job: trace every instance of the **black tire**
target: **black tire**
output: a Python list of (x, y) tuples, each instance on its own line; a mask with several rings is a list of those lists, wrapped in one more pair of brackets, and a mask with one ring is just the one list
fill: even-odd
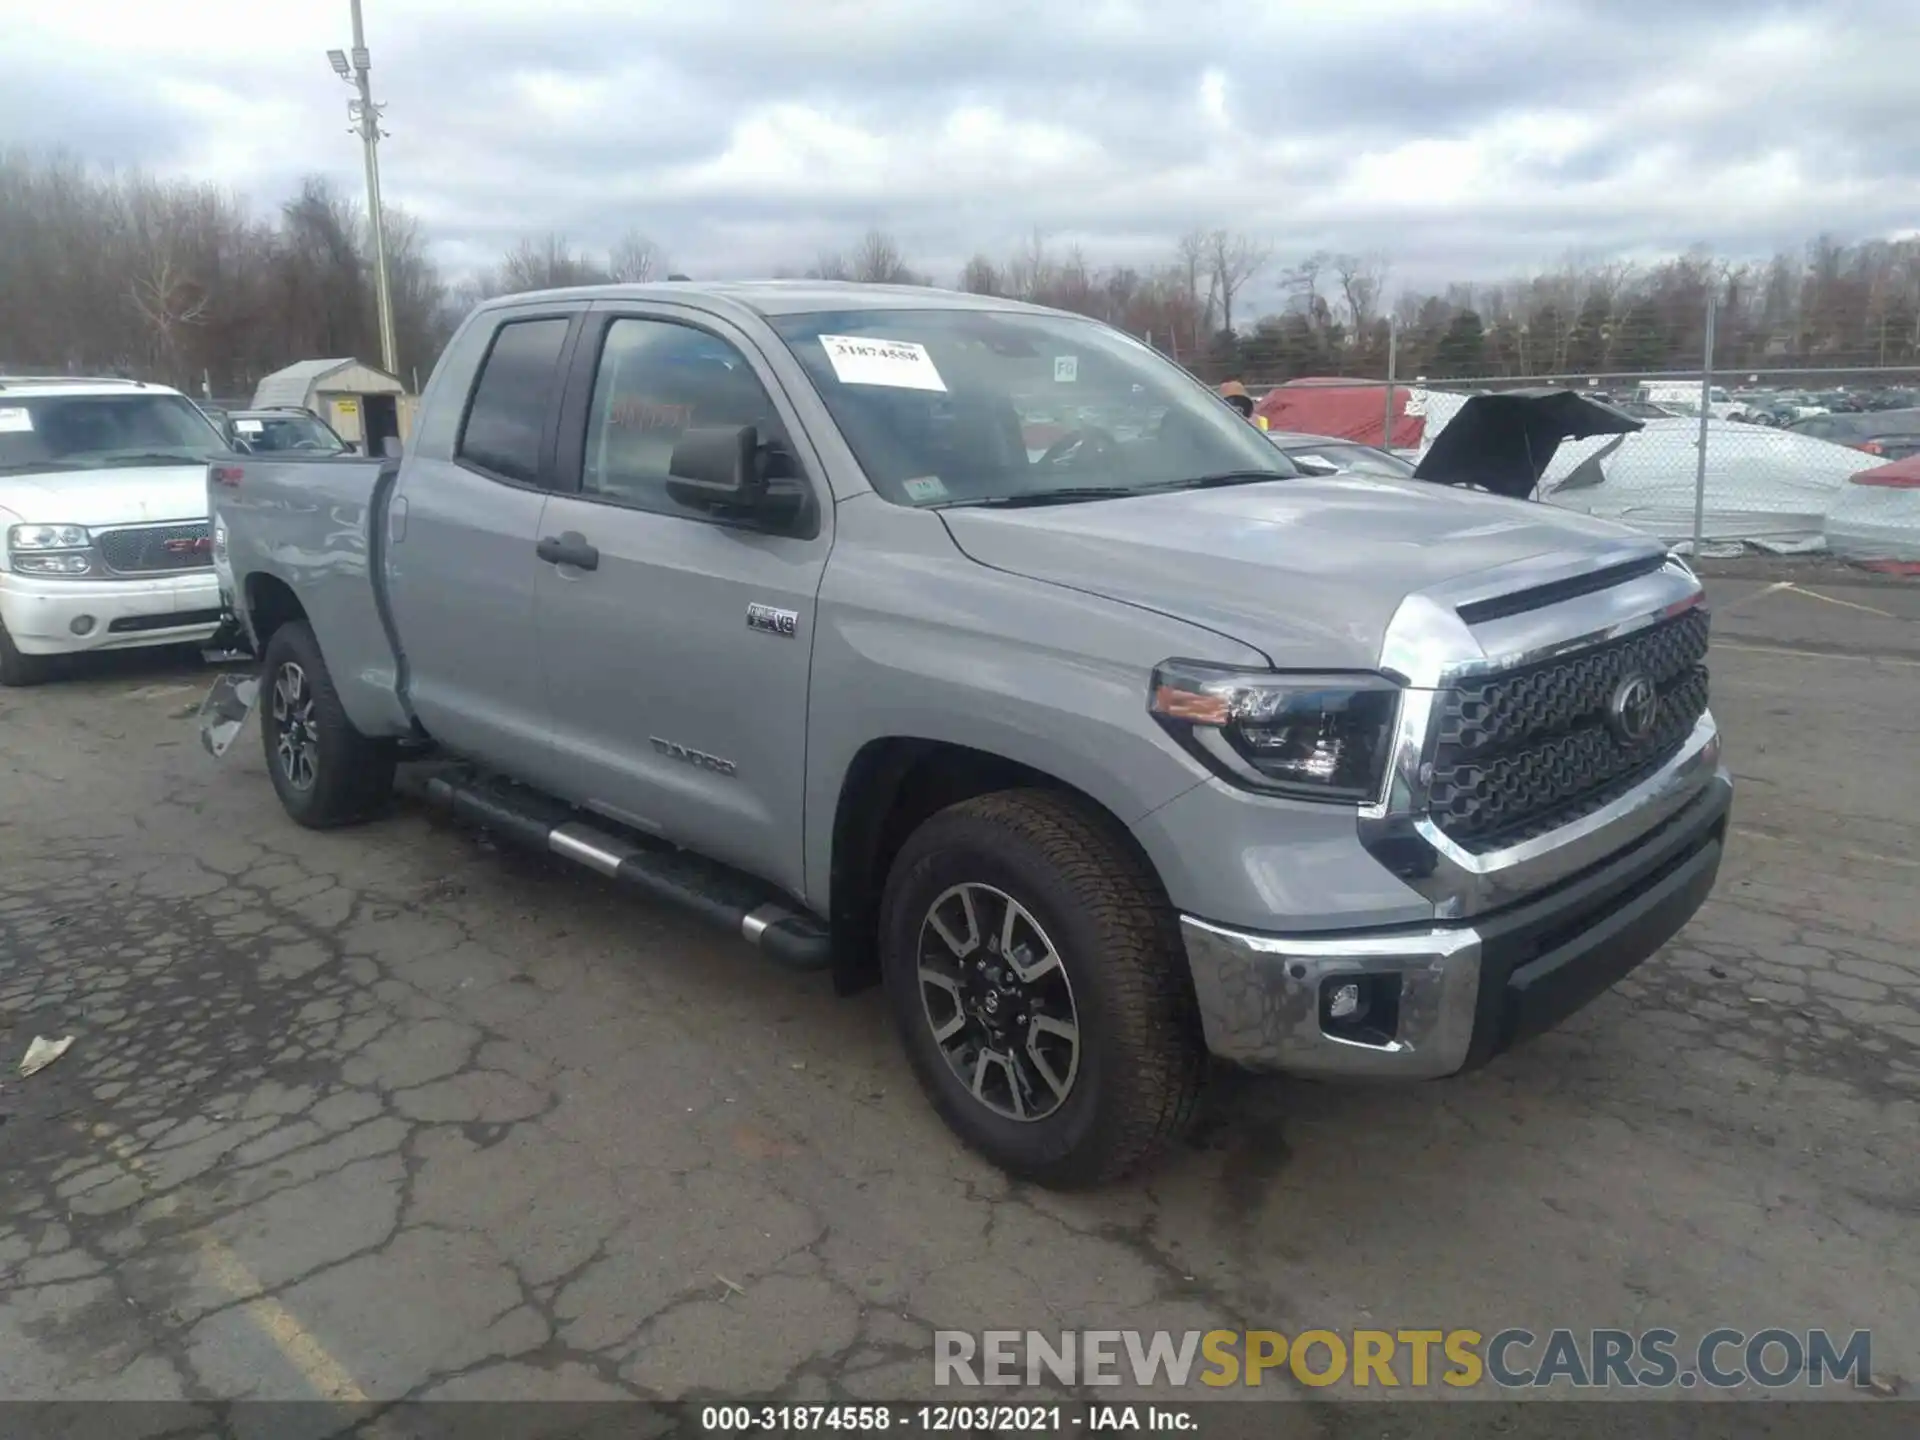
[(24, 654), (19, 651), (4, 626), (0, 624), (0, 685), (9, 688), (21, 688), (38, 685), (48, 677), (51, 667), (48, 657)]
[[(1208, 1065), (1175, 916), (1155, 875), (1109, 816), (1072, 797), (1038, 789), (979, 796), (935, 814), (910, 836), (891, 867), (880, 910), (881, 961), (889, 1002), (917, 1077), (941, 1117), (967, 1144), (1011, 1174), (1054, 1188), (1082, 1188), (1110, 1182), (1146, 1165), (1180, 1136), (1197, 1109)], [(963, 920), (984, 931), (956, 891), (983, 898), (991, 917), (996, 892), (1025, 912), (1020, 949), (1029, 965), (1049, 946), (1066, 978), (1078, 1039), (1064, 1097), (1052, 1078), (1068, 1066), (1063, 1049), (1041, 1076), (1053, 1089), (1030, 1088), (1040, 1118), (1014, 1118), (1007, 1113), (1020, 1086), (1011, 1064), (989, 1068), (966, 1052), (966, 1028), (951, 1039), (955, 1060), (934, 1033), (964, 1012), (962, 991), (937, 983), (923, 1000), (922, 945), (936, 968), (957, 952), (933, 925), (929, 912), (941, 901), (952, 934)], [(1007, 1005), (1058, 1010), (1058, 995), (1035, 996), (1032, 981)], [(984, 1037), (993, 1017), (979, 1003), (965, 1024)], [(999, 1110), (975, 1092), (990, 1089), (1010, 1102)], [(1029, 1052), (1036, 1032), (1011, 1024), (1004, 1033), (1025, 1034)], [(958, 967), (983, 963), (971, 948)], [(985, 945), (989, 974), (999, 952)], [(961, 1076), (972, 1065), (973, 1084)]]
[[(361, 734), (347, 718), (312, 631), (303, 620), (276, 628), (265, 650), (258, 703), (264, 756), (272, 783), (287, 814), (302, 826), (321, 830), (352, 824), (378, 815), (391, 798), (398, 749), (392, 740), (373, 740)], [(285, 748), (289, 716), (295, 717), (293, 743)]]

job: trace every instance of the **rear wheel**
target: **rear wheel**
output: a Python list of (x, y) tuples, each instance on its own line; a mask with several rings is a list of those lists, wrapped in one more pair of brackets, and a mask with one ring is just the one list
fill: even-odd
[(47, 677), (51, 668), (48, 657), (24, 654), (20, 652), (4, 626), (0, 624), (0, 686), (12, 688), (28, 687), (42, 683)]
[(1062, 1188), (1101, 1184), (1143, 1166), (1179, 1135), (1195, 1111), (1207, 1065), (1174, 915), (1150, 870), (1109, 817), (1073, 797), (1042, 791), (1015, 791), (980, 797), (938, 813), (908, 839), (889, 876), (881, 909), (882, 962), (890, 1004), (918, 1078), (938, 1111), (964, 1141), (1012, 1174)]
[(367, 819), (382, 809), (390, 797), (398, 753), (394, 741), (369, 739), (356, 729), (345, 713), (310, 627), (302, 620), (279, 626), (268, 643), (262, 671), (260, 708), (263, 749), (269, 775), (284, 808), (297, 823), (310, 828), (331, 828)]

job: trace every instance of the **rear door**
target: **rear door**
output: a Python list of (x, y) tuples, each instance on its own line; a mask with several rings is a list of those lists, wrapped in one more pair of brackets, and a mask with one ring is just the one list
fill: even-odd
[[(555, 743), (569, 798), (798, 891), (801, 887), (807, 698), (815, 603), (831, 538), (832, 516), (815, 458), (780, 386), (750, 336), (717, 318), (671, 306), (607, 302), (592, 315), (576, 349), (558, 447), (558, 489), (548, 503), (541, 532), (551, 545), (592, 548), (593, 569), (559, 560), (540, 566), (537, 609)], [(787, 455), (811, 495), (804, 519), (779, 525), (725, 517), (677, 502), (665, 489), (672, 446), (689, 427), (746, 425)]]
[(569, 352), (586, 308), (579, 304), (507, 310), (486, 315), (463, 332), (427, 407), (445, 421), (405, 459), (389, 516), (388, 594), (408, 669), (409, 697), (427, 731), (448, 748), (536, 783), (552, 784), (555, 755), (547, 733), (546, 694), (534, 610), (541, 566), (535, 551), (552, 478), (555, 415)]

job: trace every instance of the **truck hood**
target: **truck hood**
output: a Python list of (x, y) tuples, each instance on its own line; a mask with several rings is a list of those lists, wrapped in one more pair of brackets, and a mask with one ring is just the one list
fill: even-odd
[(92, 528), (205, 518), (208, 514), (206, 464), (127, 466), (103, 469), (0, 475), (0, 508), (15, 515), (20, 523), (57, 523), (85, 525)]
[(1024, 509), (952, 508), (940, 512), (962, 553), (984, 565), (1182, 618), (1252, 646), (1279, 668), (1370, 669), (1377, 665), (1387, 627), (1403, 597), (1441, 582), (1544, 555), (1599, 554), (1631, 531), (1543, 506), (1420, 482), (1334, 475)]

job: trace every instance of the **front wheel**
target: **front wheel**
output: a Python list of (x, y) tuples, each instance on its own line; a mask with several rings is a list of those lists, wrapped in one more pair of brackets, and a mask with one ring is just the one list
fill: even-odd
[(880, 916), (882, 964), (891, 1009), (919, 1081), (940, 1114), (967, 1144), (1015, 1176), (1062, 1188), (1099, 1185), (1143, 1166), (1181, 1134), (1196, 1108), (1207, 1065), (1174, 915), (1150, 869), (1109, 817), (1073, 797), (1037, 790), (981, 796), (936, 814), (908, 838), (888, 877)]
[(46, 679), (50, 669), (48, 657), (25, 654), (19, 651), (4, 625), (0, 625), (0, 687), (17, 688), (38, 685)]
[(270, 777), (285, 811), (298, 823), (311, 829), (335, 828), (372, 817), (389, 799), (398, 757), (394, 741), (369, 739), (356, 729), (346, 715), (310, 627), (304, 621), (285, 624), (273, 633), (263, 662), (259, 705), (264, 755)]

